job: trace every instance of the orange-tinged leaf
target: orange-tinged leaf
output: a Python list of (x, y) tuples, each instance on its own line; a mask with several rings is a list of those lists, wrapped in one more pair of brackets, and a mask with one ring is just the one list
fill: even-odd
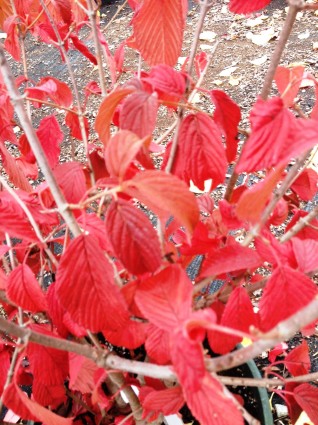
[(105, 98), (100, 107), (95, 121), (95, 129), (98, 134), (100, 141), (106, 146), (109, 140), (110, 136), (110, 127), (114, 113), (116, 108), (123, 99), (135, 90), (132, 88), (122, 88), (112, 92)]
[(159, 241), (157, 233), (153, 227), (147, 216), (136, 207), (129, 202), (124, 200), (118, 200), (117, 202), (113, 202), (108, 209), (106, 217), (106, 228), (109, 239), (113, 247), (115, 256), (119, 258), (128, 271), (134, 274), (140, 274), (148, 272), (155, 272), (161, 264), (161, 253)]
[(199, 211), (195, 197), (188, 189), (185, 183), (174, 176), (161, 171), (148, 170), (135, 175), (134, 178), (123, 183), (123, 191), (142, 202), (154, 212), (159, 215), (163, 213), (167, 213), (172, 215), (191, 232), (192, 232), (199, 219)]
[(180, 325), (191, 314), (192, 296), (192, 285), (184, 270), (179, 265), (171, 265), (153, 276), (139, 283), (136, 295), (136, 302), (141, 311), (148, 320), (156, 326), (161, 329), (169, 331)]
[(119, 289), (114, 282), (114, 274), (113, 269), (110, 263), (105, 257), (99, 246), (98, 240), (90, 235), (82, 235), (72, 240), (62, 257), (57, 271), (56, 282), (56, 292), (62, 304), (73, 320), (77, 323), (95, 332), (108, 328), (115, 329), (119, 328), (126, 322), (128, 315), (128, 311), (123, 297)]
[(290, 68), (290, 69), (285, 67), (279, 66), (276, 70), (275, 76), (275, 80), (278, 90), (282, 97), (285, 106), (290, 107), (293, 105), (295, 97), (296, 97), (300, 87), (305, 68), (302, 66), (298, 66)]
[(3, 24), (6, 19), (10, 16), (14, 14), (13, 13), (10, 0), (1, 0), (0, 7), (0, 28), (3, 28)]
[(36, 402), (28, 398), (28, 397), (18, 386), (15, 382), (12, 382), (6, 389), (3, 394), (3, 403), (16, 414), (25, 420), (29, 420), (37, 422), (39, 421), (47, 425), (72, 425), (74, 419), (70, 418), (64, 418), (60, 416), (45, 408)]
[(266, 178), (260, 182), (254, 185), (243, 193), (240, 198), (237, 204), (235, 212), (237, 216), (240, 220), (249, 221), (255, 223), (259, 221), (263, 212), (265, 206), (271, 197), (272, 193), (278, 182), (282, 179), (282, 175), (283, 167), (279, 167), (274, 170), (272, 170)]
[(145, 139), (141, 139), (134, 133), (127, 130), (123, 130), (118, 132), (110, 139), (105, 151), (105, 160), (108, 171), (112, 177), (116, 177), (123, 178), (130, 164), (134, 159), (141, 148), (145, 142)]
[(9, 275), (7, 282), (7, 295), (12, 302), (26, 310), (33, 312), (45, 311), (47, 308), (46, 298), (39, 285), (31, 269), (25, 264), (20, 264)]
[(136, 44), (142, 56), (148, 64), (152, 65), (163, 64), (174, 66), (179, 56), (181, 51), (185, 21), (184, 4), (183, 0), (144, 0), (140, 9), (135, 15), (132, 22)]
[(272, 275), (269, 279), (264, 290), (259, 306), (262, 325), (262, 330), (267, 331), (274, 327), (278, 323), (283, 320), (286, 319), (311, 302), (317, 294), (317, 289), (314, 283), (306, 275), (287, 266), (283, 266), (275, 269)]

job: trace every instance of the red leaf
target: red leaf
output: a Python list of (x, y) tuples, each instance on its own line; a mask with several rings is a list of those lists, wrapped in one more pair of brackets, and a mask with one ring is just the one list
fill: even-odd
[(54, 19), (58, 22), (62, 21), (69, 25), (71, 24), (72, 12), (72, 10), (70, 0), (51, 0), (48, 6), (49, 9)]
[(227, 159), (229, 163), (235, 161), (237, 150), (238, 138), (237, 140), (238, 130), (238, 125), (241, 119), (241, 112), (239, 106), (224, 92), (220, 90), (211, 90), (211, 96), (212, 100), (216, 107), (214, 114), (214, 120), (221, 128), (226, 137), (226, 151)]
[(142, 91), (138, 91), (124, 100), (120, 113), (120, 128), (124, 130), (129, 130), (141, 138), (151, 135), (155, 127), (156, 123), (158, 107), (158, 101), (156, 93), (151, 94)]
[(148, 354), (152, 361), (156, 362), (158, 364), (163, 365), (171, 363), (170, 350), (170, 337), (168, 332), (157, 327), (152, 324), (150, 324), (147, 331), (147, 338), (145, 343), (145, 347)]
[(19, 237), (24, 240), (35, 241), (37, 242), (38, 240), (30, 223), (25, 213), (21, 207), (12, 197), (9, 193), (0, 191), (0, 231), (7, 232), (10, 236), (14, 236)]
[(14, 59), (19, 62), (21, 61), (21, 54), (19, 38), (18, 34), (18, 23), (16, 17), (17, 16), (9, 16), (5, 21), (3, 25), (3, 29), (7, 34), (4, 44), (5, 49), (9, 52)]
[[(256, 326), (257, 322), (256, 318), (250, 298), (247, 293), (245, 288), (241, 287), (237, 287), (232, 292), (226, 305), (221, 321), (221, 325), (238, 330), (248, 333), (250, 326)], [(222, 351), (218, 354), (224, 354), (231, 351), (242, 339), (241, 337), (234, 336), (223, 334), (222, 343)]]
[[(27, 354), (30, 364), (30, 369), (34, 377), (33, 386), (33, 394), (34, 400), (42, 405), (50, 405), (53, 407), (57, 407), (65, 398), (65, 393), (64, 382), (68, 374), (68, 356), (67, 352), (54, 349), (36, 344), (30, 343), (27, 348)], [(54, 337), (56, 336), (41, 326), (37, 325), (32, 327), (33, 329), (46, 335)]]
[(279, 92), (283, 100), (284, 104), (287, 108), (292, 106), (299, 90), (305, 68), (302, 66), (298, 66), (291, 68), (287, 68), (278, 66), (276, 70), (275, 77), (275, 81)]
[(241, 270), (254, 269), (258, 267), (262, 264), (262, 260), (256, 251), (246, 247), (244, 247), (236, 243), (235, 244), (211, 251), (204, 263), (203, 269), (200, 276), (204, 277), (211, 276), (216, 276), (222, 274)]
[(42, 79), (35, 87), (28, 87), (26, 88), (26, 92), (27, 96), (34, 99), (38, 99), (40, 101), (35, 101), (33, 100), (32, 102), (35, 107), (40, 107), (41, 105), (41, 100), (47, 100), (47, 99), (50, 95), (54, 95), (54, 94), (57, 90), (57, 86), (54, 80), (49, 78), (50, 79), (46, 79), (43, 83)]
[(0, 146), (1, 156), (4, 168), (8, 175), (11, 182), (17, 187), (27, 192), (32, 192), (33, 189), (25, 175), (22, 168), (21, 168), (19, 163), (16, 158), (13, 157), (8, 151), (4, 144)]
[(318, 241), (310, 239), (305, 239), (303, 240), (295, 237), (291, 239), (293, 249), (298, 265), (299, 270), (305, 273), (315, 272), (318, 268)]
[(264, 8), (272, 1), (270, 0), (231, 0), (229, 6), (229, 10), (234, 13), (241, 14), (249, 14)]
[(78, 203), (83, 197), (86, 191), (86, 182), (85, 175), (83, 171), (83, 167), (80, 163), (76, 162), (68, 162), (57, 165), (54, 170), (54, 174), (58, 183), (61, 188), (66, 199), (70, 203)]
[(318, 187), (318, 177), (317, 172), (310, 168), (306, 168), (294, 182), (291, 187), (291, 188), (301, 199), (305, 201), (309, 201), (316, 195)]
[(79, 391), (83, 394), (89, 393), (91, 394), (95, 388), (94, 375), (98, 367), (93, 361), (82, 356), (78, 355), (74, 353), (69, 353), (69, 373), (70, 377), (69, 382), (69, 388), (74, 391)]
[(10, 366), (10, 356), (8, 351), (3, 349), (3, 347), (0, 347), (1, 348), (0, 355), (0, 395), (2, 394), (9, 370)]
[(203, 113), (189, 114), (183, 121), (181, 126), (179, 135), (180, 145), (180, 156), (184, 162), (184, 172), (187, 179), (192, 181), (199, 189), (204, 190), (204, 180), (213, 179), (213, 183), (212, 188), (215, 188), (218, 184), (223, 183), (227, 167), (227, 161), (225, 151), (222, 143), (221, 134), (215, 122), (207, 115)]
[[(160, 100), (164, 101), (166, 105), (171, 107), (176, 108), (175, 104), (184, 96), (186, 88), (186, 75), (173, 69), (172, 67), (165, 65), (161, 64), (152, 68), (148, 76), (142, 78), (142, 81), (150, 85), (152, 89), (157, 92)], [(172, 105), (169, 105), (169, 102), (172, 102)]]
[[(71, 136), (80, 140), (83, 140), (82, 134), (81, 132), (79, 120), (78, 115), (72, 112), (68, 111), (65, 116), (65, 124), (70, 128)], [(88, 139), (89, 131), (89, 123), (87, 118), (83, 117), (84, 120), (85, 132)]]
[(163, 64), (174, 66), (179, 56), (181, 51), (185, 22), (185, 18), (183, 0), (162, 0), (159, 2), (156, 0), (144, 0), (141, 7), (135, 15), (132, 22), (136, 44), (142, 56), (150, 65)]
[(132, 88), (122, 88), (114, 91), (107, 96), (102, 103), (99, 109), (95, 122), (95, 129), (99, 136), (100, 141), (106, 146), (110, 137), (110, 127), (112, 119), (114, 113), (116, 108), (123, 99), (134, 91), (136, 91)]
[(184, 183), (176, 177), (161, 171), (157, 171), (149, 170), (135, 175), (133, 179), (122, 183), (123, 191), (148, 206), (152, 211), (160, 216), (164, 213), (172, 215), (191, 232), (194, 228), (199, 219), (199, 211), (195, 197), (188, 189)]
[(7, 282), (7, 295), (12, 302), (26, 310), (30, 311), (34, 313), (47, 310), (47, 305), (45, 296), (31, 269), (25, 264), (20, 264), (9, 275)]
[(114, 274), (112, 266), (98, 247), (98, 242), (92, 235), (82, 235), (72, 240), (62, 257), (57, 271), (56, 282), (56, 292), (62, 304), (75, 322), (89, 329), (94, 332), (97, 332), (107, 328), (116, 329), (124, 325), (128, 316), (127, 308), (123, 297), (118, 288), (114, 282)]
[(196, 391), (190, 388), (184, 388), (184, 395), (187, 403), (192, 413), (198, 420), (201, 425), (209, 425), (213, 424), (222, 425), (243, 425), (244, 423), (243, 417), (231, 398), (230, 393), (226, 392), (222, 384), (215, 378), (206, 372), (201, 384), (200, 388)]
[(97, 65), (97, 60), (93, 53), (89, 50), (87, 46), (83, 43), (81, 41), (75, 34), (70, 34), (70, 37), (73, 43), (75, 48), (85, 56), (89, 61), (95, 65)]
[(66, 83), (62, 82), (57, 79), (53, 77), (45, 77), (38, 83), (36, 87), (31, 88), (27, 88), (27, 92), (29, 96), (34, 98), (39, 99), (39, 104), (41, 103), (40, 100), (45, 100), (49, 98), (55, 103), (61, 106), (65, 107), (69, 107), (72, 103), (73, 99), (71, 90)]
[(58, 164), (59, 160), (60, 148), (60, 144), (62, 143), (64, 135), (60, 128), (59, 124), (54, 115), (51, 115), (46, 117), (41, 120), (40, 125), (36, 133), (39, 139), (43, 149), (45, 153), (50, 166), (53, 168)]
[(161, 329), (170, 331), (181, 324), (184, 320), (188, 318), (191, 312), (192, 298), (192, 285), (184, 270), (177, 265), (171, 265), (152, 277), (141, 282), (136, 293), (136, 302), (141, 311), (149, 321)]
[(284, 364), (292, 376), (296, 376), (305, 375), (309, 373), (311, 365), (309, 354), (309, 350), (307, 342), (304, 339), (301, 344), (288, 353), (284, 360)]
[(166, 416), (178, 413), (184, 403), (184, 399), (181, 387), (179, 386), (175, 386), (173, 387), (158, 391), (154, 390), (147, 394), (145, 398), (141, 402), (143, 410), (143, 418), (148, 421), (152, 421), (156, 419), (160, 413)]
[(179, 381), (183, 389), (185, 395), (187, 391), (195, 392), (200, 391), (202, 384), (202, 380), (206, 373), (204, 361), (202, 344), (200, 342), (191, 340), (188, 336), (184, 329), (179, 326), (170, 335), (170, 351), (174, 369), (178, 376)]
[(107, 168), (111, 176), (118, 177), (122, 180), (128, 168), (131, 163), (135, 158), (137, 154), (145, 142), (145, 139), (141, 139), (135, 134), (127, 130), (123, 130), (118, 132), (110, 139), (105, 151), (105, 160)]
[(282, 175), (283, 167), (278, 167), (270, 172), (265, 179), (254, 185), (243, 193), (240, 198), (237, 204), (235, 212), (238, 218), (243, 221), (249, 221), (253, 223), (257, 223), (261, 218), (265, 206), (270, 199), (272, 193), (278, 182), (282, 179)]
[(30, 399), (28, 397), (24, 392), (20, 390), (18, 386), (13, 382), (6, 389), (3, 394), (3, 403), (17, 415), (25, 420), (38, 421), (42, 422), (46, 425), (72, 425), (74, 419), (70, 418), (63, 418)]
[(318, 128), (314, 120), (296, 119), (293, 114), (284, 107), (283, 102), (280, 98), (273, 98), (266, 101), (258, 99), (251, 112), (250, 117), (252, 132), (244, 147), (240, 160), (237, 165), (236, 170), (238, 173), (245, 172), (250, 172), (284, 164), (291, 158), (296, 156), (314, 146), (317, 141)]
[(106, 330), (103, 330), (103, 334), (108, 342), (109, 341), (112, 345), (119, 346), (123, 346), (128, 349), (135, 349), (141, 346), (145, 342), (146, 338), (146, 333), (148, 325), (147, 323), (142, 323), (132, 320), (128, 319), (127, 321), (121, 328), (114, 331), (110, 329)]
[[(310, 221), (311, 226), (306, 226), (297, 233), (297, 237), (301, 239), (313, 239), (317, 240), (318, 236), (318, 219), (314, 219)], [(289, 230), (300, 220), (307, 217), (308, 213), (308, 212), (301, 210), (294, 210), (294, 215), (291, 220), (286, 227), (286, 232)]]
[(307, 414), (310, 419), (314, 425), (318, 425), (318, 388), (312, 385), (306, 383), (298, 386), (294, 389), (293, 393), (296, 401)]
[(275, 269), (268, 281), (265, 288), (259, 305), (263, 331), (268, 331), (281, 321), (286, 319), (311, 302), (317, 293), (316, 285), (304, 274), (295, 270), (294, 270), (287, 266), (282, 266)]
[(86, 336), (87, 332), (85, 328), (81, 327), (72, 321), (69, 315), (61, 304), (59, 300), (56, 295), (56, 284), (54, 281), (50, 286), (47, 293), (48, 313), (53, 324), (56, 328), (58, 333), (63, 337), (68, 337), (70, 333), (78, 337)]
[(161, 264), (161, 251), (158, 236), (147, 216), (136, 207), (129, 202), (122, 200), (118, 200), (117, 202), (113, 202), (108, 209), (106, 217), (106, 229), (115, 254), (129, 271), (134, 274), (141, 274), (147, 272), (155, 272)]

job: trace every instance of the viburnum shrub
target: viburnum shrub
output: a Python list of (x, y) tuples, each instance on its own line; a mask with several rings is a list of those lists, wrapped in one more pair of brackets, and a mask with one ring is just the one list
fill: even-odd
[[(97, 6), (93, 0), (1, 0), (0, 25), (8, 35), (0, 49), (0, 151), (2, 163), (0, 202), (1, 259), (0, 280), (1, 315), (0, 378), (1, 404), (20, 418), (49, 425), (162, 423), (163, 416), (177, 413), (185, 403), (201, 425), (242, 425), (245, 420), (255, 425), (241, 398), (233, 395), (224, 384), (246, 385), (246, 378), (229, 378), (224, 371), (242, 364), (271, 348), (265, 379), (248, 380), (248, 385), (268, 387), (284, 398), (293, 424), (304, 410), (314, 424), (318, 424), (318, 388), (309, 382), (317, 379), (317, 373), (310, 374), (310, 360), (306, 340), (288, 353), (283, 343), (300, 330), (306, 337), (314, 332), (318, 314), (317, 288), (313, 277), (318, 268), (318, 207), (308, 213), (305, 207), (317, 191), (317, 173), (308, 166), (311, 151), (318, 141), (318, 102), (308, 116), (294, 102), (303, 79), (311, 79), (318, 94), (318, 81), (301, 66), (288, 69), (277, 66), (298, 11), (318, 6), (292, 0), (259, 97), (250, 111), (250, 130), (240, 129), (241, 109), (224, 91), (207, 88), (203, 81), (213, 55), (196, 52), (203, 21), (213, 2), (203, 0), (190, 54), (181, 71), (174, 68), (181, 51), (188, 5), (186, 0), (127, 0), (133, 11), (132, 35), (111, 52), (98, 21)], [(38, 40), (58, 50), (69, 71), (71, 85), (47, 74), (34, 82), (28, 75), (26, 41)], [(69, 58), (69, 49), (76, 49), (97, 67), (96, 79), (79, 88)], [(270, 0), (230, 0), (229, 9), (234, 13), (248, 14), (267, 6)], [(75, 140), (84, 147), (83, 158), (64, 161), (61, 143), (65, 138), (73, 145)], [(202, 89), (215, 107), (212, 114), (193, 106), (191, 100)], [(124, 71), (124, 58), (129, 48), (140, 53), (139, 67), (131, 73)], [(164, 134), (158, 134), (157, 117), (164, 108), (176, 120)], [(83, 26), (91, 32), (94, 48), (88, 48), (78, 33)], [(7, 62), (10, 55), (12, 63), (21, 62), (22, 74), (14, 77)], [(210, 191), (196, 195), (189, 190), (191, 182), (202, 190), (210, 180)], [(87, 105), (97, 105), (95, 122), (88, 120)], [(192, 282), (186, 271), (195, 259), (198, 268)], [(274, 78), (279, 95), (268, 97)], [(222, 187), (224, 196), (213, 197), (214, 189)], [(283, 365), (288, 374), (280, 372), (276, 364)], [(236, 348), (241, 340), (251, 342)], [(110, 79), (107, 84), (104, 62)]]

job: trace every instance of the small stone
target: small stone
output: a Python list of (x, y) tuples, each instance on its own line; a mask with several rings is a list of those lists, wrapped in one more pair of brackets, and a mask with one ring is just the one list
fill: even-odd
[(288, 416), (288, 410), (287, 406), (280, 404), (275, 404), (274, 407), (276, 412), (277, 418), (283, 418)]

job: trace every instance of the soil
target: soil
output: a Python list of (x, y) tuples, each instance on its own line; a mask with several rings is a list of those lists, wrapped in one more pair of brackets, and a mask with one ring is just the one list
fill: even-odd
[[(216, 41), (219, 43), (201, 89), (209, 90), (218, 88), (227, 92), (242, 108), (242, 127), (248, 128), (248, 114), (262, 87), (263, 80), (277, 37), (285, 19), (287, 3), (283, 0), (273, 0), (269, 7), (263, 11), (247, 17), (233, 15), (228, 12), (226, 0), (218, 0), (208, 13), (203, 31), (209, 31), (210, 40), (200, 40), (199, 51), (210, 52)], [(286, 66), (298, 63), (304, 65), (307, 71), (318, 77), (318, 15), (311, 12), (303, 12), (298, 18), (282, 59), (281, 64)], [(27, 45), (29, 77), (37, 82), (43, 75), (51, 75), (70, 84), (70, 79), (65, 65), (61, 60), (59, 52), (54, 48), (35, 41), (29, 37)], [(112, 0), (100, 9), (101, 27), (112, 52), (132, 32), (129, 24), (132, 17), (131, 9), (126, 5), (117, 13), (119, 8), (124, 4), (124, 0)], [(69, 54), (78, 87), (85, 87), (87, 82), (98, 79), (96, 68), (77, 51), (71, 50)], [(194, 30), (197, 22), (199, 6), (196, 2), (190, 1), (187, 23), (179, 68), (183, 59), (188, 55)], [(298, 103), (306, 114), (310, 111), (315, 101), (315, 96), (313, 87), (302, 87), (299, 94)], [(63, 143), (61, 161), (68, 161), (73, 155), (80, 160), (83, 156), (83, 146), (77, 142), (72, 153), (70, 141), (67, 137)], [(127, 72), (121, 77), (122, 81), (131, 77), (139, 61), (137, 53), (127, 48), (124, 66)], [(155, 137), (164, 133), (174, 119), (173, 115), (163, 111), (158, 119)], [(213, 108), (208, 95), (203, 91), (195, 97), (196, 107), (212, 113)], [(314, 372), (318, 370), (318, 339), (315, 335), (309, 339)], [(87, 109), (87, 117), (92, 125), (97, 112), (99, 101), (91, 100)], [(35, 124), (39, 123), (41, 117), (48, 113), (48, 108), (43, 108), (33, 115)], [(93, 42), (88, 37), (88, 29), (82, 29), (81, 36), (93, 50)], [(20, 65), (10, 59), (16, 76), (22, 73)], [(256, 34), (263, 34), (263, 45), (254, 44)], [(264, 358), (256, 359), (261, 370), (267, 363), (266, 353)], [(289, 423), (288, 418), (275, 418), (275, 423), (285, 425)], [(289, 342), (290, 349), (301, 341), (298, 337)], [(110, 79), (106, 67), (107, 82), (110, 86)], [(274, 398), (272, 404), (284, 402)], [(265, 35), (270, 33), (272, 37), (266, 40)], [(318, 204), (318, 197), (310, 205)], [(59, 119), (62, 126), (63, 120)]]

